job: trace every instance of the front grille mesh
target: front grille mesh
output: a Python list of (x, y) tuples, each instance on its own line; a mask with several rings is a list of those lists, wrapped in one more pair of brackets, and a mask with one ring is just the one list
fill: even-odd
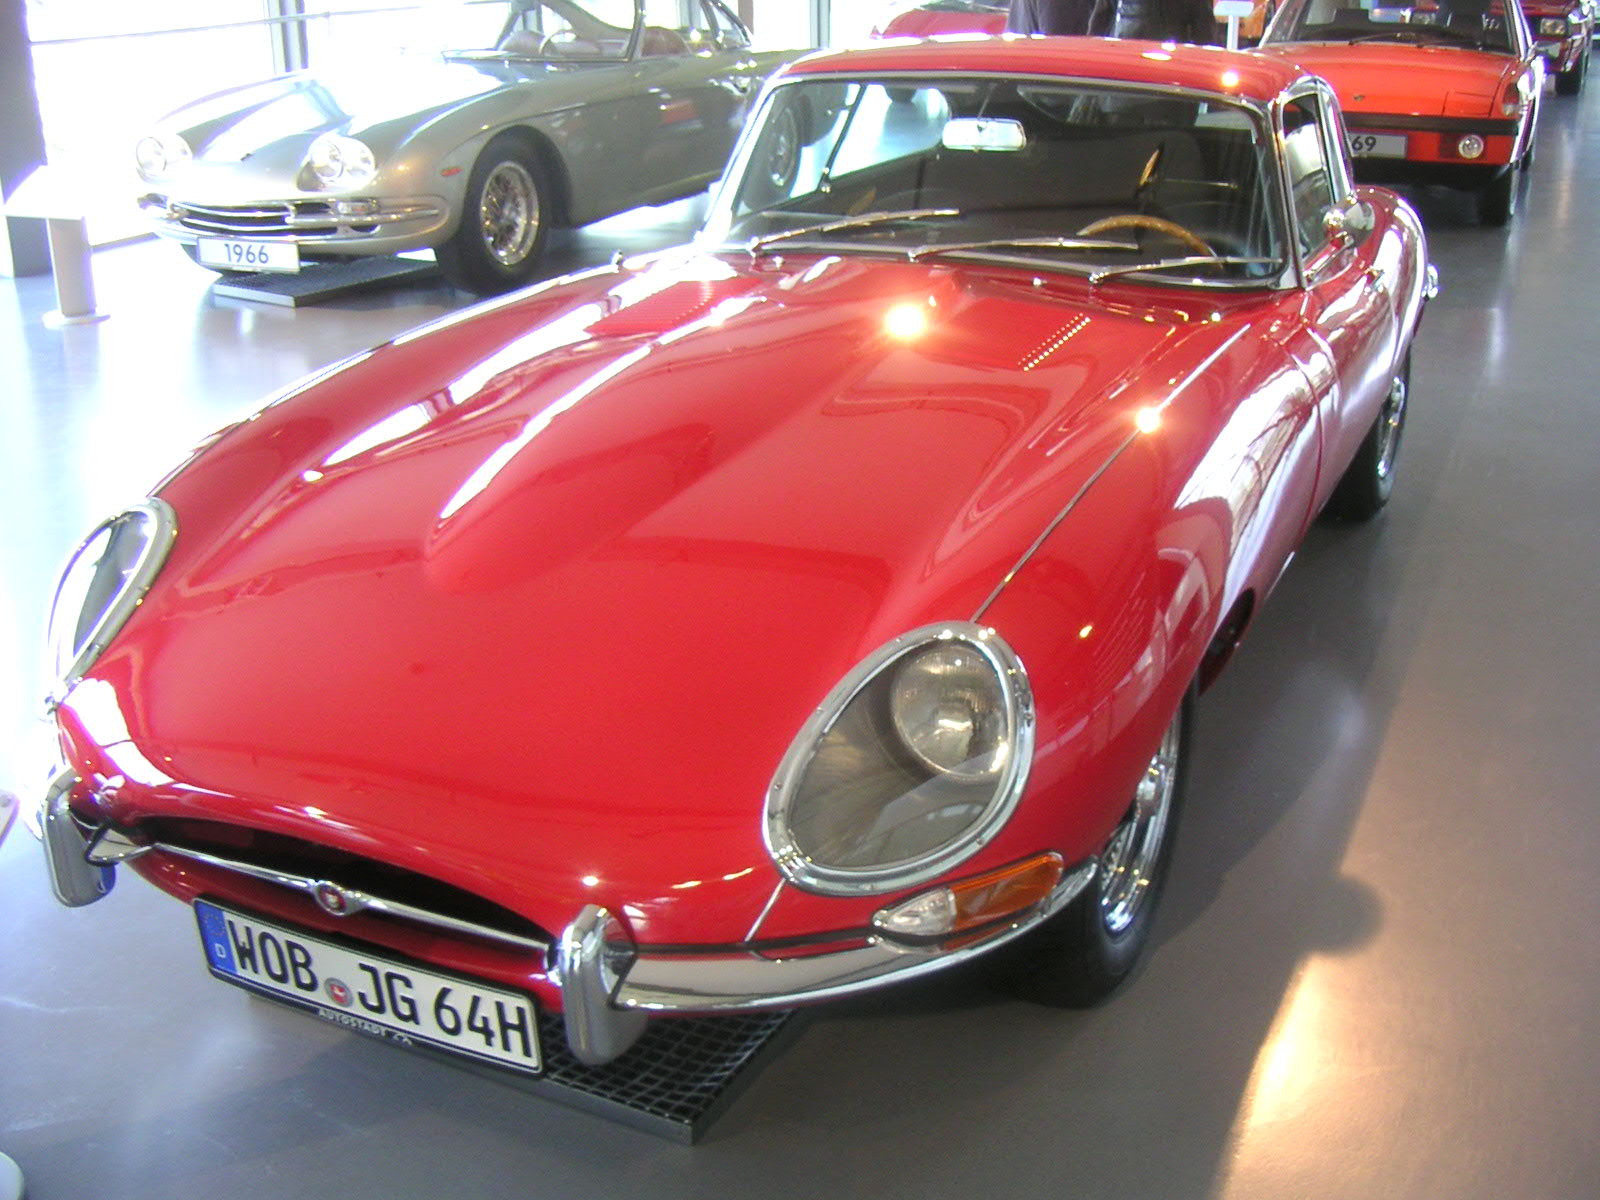
[(550, 932), (513, 911), (466, 890), (427, 876), (309, 841), (220, 822), (186, 819), (154, 819), (140, 823), (137, 833), (140, 839), (294, 874), (319, 879), (400, 902), (422, 910), (527, 939), (553, 944)]
[(258, 237), (287, 236), (318, 232), (336, 232), (340, 223), (326, 201), (270, 203), (245, 206), (209, 206), (181, 203), (174, 204), (178, 221), (185, 228), (200, 234), (243, 235)]

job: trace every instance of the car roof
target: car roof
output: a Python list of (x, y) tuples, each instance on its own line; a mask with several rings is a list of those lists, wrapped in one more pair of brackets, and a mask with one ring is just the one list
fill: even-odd
[(1306, 74), (1292, 62), (1214, 47), (1107, 38), (957, 35), (925, 40), (891, 39), (869, 47), (824, 52), (803, 58), (785, 69), (784, 76), (832, 73), (863, 74), (885, 72), (990, 73), (1115, 81), (1235, 96), (1264, 105)]

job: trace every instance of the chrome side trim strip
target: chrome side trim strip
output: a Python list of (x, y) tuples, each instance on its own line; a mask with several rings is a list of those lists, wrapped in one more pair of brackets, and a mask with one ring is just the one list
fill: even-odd
[(1095, 484), (1139, 435), (1135, 432), (1129, 435), (1126, 440), (1115, 449), (1050, 522), (980, 605), (971, 620), (975, 623), (981, 623), (988, 609), (997, 601), (1004, 590), (1015, 578)]
[(757, 940), (760, 930), (776, 905), (786, 885), (786, 881), (780, 878), (771, 896), (761, 911), (748, 933), (745, 940), (751, 942)]
[(226, 870), (307, 894), (316, 899), (320, 890), (335, 889), (346, 906), (343, 912), (334, 912), (325, 905), (321, 906), (332, 915), (348, 915), (355, 912), (370, 911), (457, 933), (462, 933), (522, 948), (547, 952), (551, 947), (546, 941), (509, 933), (338, 885), (330, 881), (278, 870), (164, 843), (152, 843), (147, 848)]

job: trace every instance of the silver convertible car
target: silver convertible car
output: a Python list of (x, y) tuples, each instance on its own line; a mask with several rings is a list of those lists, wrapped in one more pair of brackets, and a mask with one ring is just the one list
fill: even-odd
[(497, 292), (531, 279), (551, 225), (581, 225), (631, 208), (692, 195), (719, 176), (752, 100), (767, 75), (801, 51), (754, 52), (748, 31), (719, 0), (471, 0), (451, 6), (439, 27), (452, 48), (331, 74), (293, 74), (215, 94), (172, 112), (137, 146), (138, 172), (150, 189), (139, 201), (159, 233), (185, 244), (199, 263), (224, 271), (295, 271), (307, 260), (433, 248), (447, 279), (471, 292)]

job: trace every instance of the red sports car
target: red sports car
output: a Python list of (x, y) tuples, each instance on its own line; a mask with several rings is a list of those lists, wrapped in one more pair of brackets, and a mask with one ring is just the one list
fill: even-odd
[(98, 899), (120, 861), (192, 907), (215, 976), (363, 1031), (527, 1071), (541, 1069), (540, 1011), (586, 1063), (623, 1056), (649, 1018), (793, 1006), (887, 985), (993, 952), (1019, 991), (1057, 1004), (1093, 1003), (1122, 981), (1147, 937), (1178, 825), (1196, 694), (1221, 671), (1319, 512), (1370, 518), (1389, 499), (1406, 415), (1411, 344), (1434, 282), (1418, 217), (1393, 193), (1353, 185), (1332, 89), (1270, 57), (1111, 40), (899, 42), (801, 60), (764, 93), (695, 244), (564, 278), (454, 315), (321, 372), (204, 444), (145, 499), (94, 530), (62, 576), (51, 627), (60, 682), (49, 700), (64, 760), (40, 807), (55, 892), (69, 905)]
[(1387, 183), (1442, 184), (1474, 192), (1482, 222), (1502, 227), (1515, 215), (1522, 173), (1532, 162), (1544, 68), (1519, 5), (1498, 0), (1432, 0), (1415, 7), (1388, 7), (1374, 0), (1339, 7), (1330, 0), (1287, 0), (1265, 33), (1259, 50), (1315, 72), (1333, 84), (1343, 109), (1358, 178)]
[(1008, 3), (996, 3), (985, 0), (931, 0), (897, 12), (873, 32), (876, 37), (928, 37), (941, 34), (962, 33), (1000, 34), (1005, 30), (1009, 8)]
[(1555, 75), (1555, 90), (1562, 95), (1578, 95), (1585, 82), (1592, 43), (1594, 21), (1588, 8), (1575, 0), (1522, 0), (1521, 8), (1535, 36), (1535, 49), (1545, 60), (1548, 71)]

